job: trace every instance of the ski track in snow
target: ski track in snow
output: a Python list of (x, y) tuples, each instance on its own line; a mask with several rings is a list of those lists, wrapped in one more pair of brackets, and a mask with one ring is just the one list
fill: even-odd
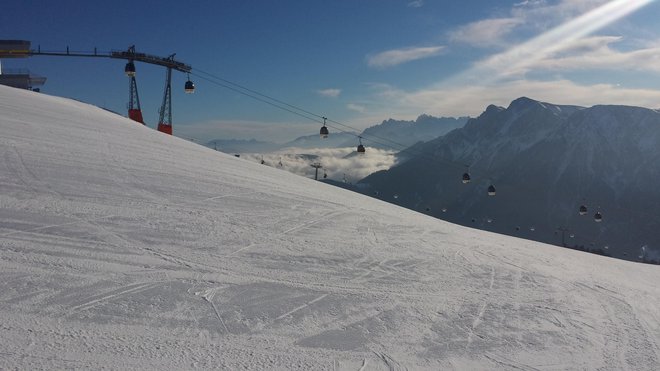
[(495, 270), (493, 266), (491, 269), (491, 273), (489, 285), (488, 292), (484, 298), (484, 302), (482, 303), (476, 316), (474, 319), (468, 332), (468, 337), (466, 347), (466, 351), (469, 350), (469, 346), (472, 344), (473, 336), (475, 336), (475, 332), (476, 328), (481, 322), (483, 318), (484, 314), (489, 303), (488, 301), (490, 297), (490, 293), (493, 288), (495, 277)]
[(163, 134), (81, 103), (0, 87), (0, 363), (0, 369), (231, 369), (390, 370), (489, 369), (551, 370), (558, 369), (659, 369), (660, 320), (660, 272), (657, 267), (630, 263), (456, 226), (376, 200), (213, 151)]
[(123, 295), (141, 292), (154, 287), (158, 284), (156, 283), (151, 282), (145, 283), (132, 284), (120, 289), (114, 290), (106, 294), (96, 295), (91, 299), (70, 308), (70, 312), (74, 312), (87, 310), (93, 307), (98, 304), (118, 297)]
[(297, 307), (290, 311), (279, 316), (279, 317), (275, 318), (276, 321), (287, 317), (301, 310), (306, 308), (315, 303), (323, 299), (329, 295), (330, 294), (324, 294), (320, 296), (298, 307)]
[(207, 291), (208, 292), (204, 294), (201, 296), (205, 299), (204, 300), (211, 304), (212, 307), (217, 318), (220, 322), (222, 326), (226, 333), (230, 332), (225, 323), (217, 307), (213, 301), (213, 297), (215, 296), (215, 289), (212, 289)]
[[(278, 234), (279, 235), (285, 235), (314, 225), (322, 221), (326, 220), (332, 216), (342, 213), (338, 211), (332, 211), (334, 212), (329, 212), (325, 214), (321, 217), (317, 219), (303, 222)], [(224, 257), (229, 257), (237, 254), (243, 251), (259, 245), (263, 245), (265, 242), (255, 242), (226, 255)]]

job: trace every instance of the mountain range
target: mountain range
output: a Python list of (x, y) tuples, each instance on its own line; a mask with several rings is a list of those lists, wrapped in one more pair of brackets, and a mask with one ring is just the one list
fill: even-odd
[(300, 148), (304, 149), (321, 148), (340, 148), (358, 146), (358, 136), (363, 137), (365, 145), (378, 148), (400, 150), (420, 141), (429, 141), (464, 125), (467, 121), (468, 117), (453, 118), (449, 117), (435, 117), (427, 115), (421, 115), (415, 120), (397, 120), (391, 119), (385, 120), (380, 124), (369, 127), (359, 134), (351, 131), (340, 131), (330, 128), (330, 135), (326, 138), (321, 138), (319, 134), (301, 136), (291, 141), (281, 144), (266, 141), (226, 139), (215, 139), (207, 142), (206, 146), (227, 153), (263, 153), (272, 152), (289, 148)]
[[(634, 260), (658, 259), (656, 253), (660, 248), (660, 193), (655, 189), (660, 180), (660, 113), (655, 110), (631, 106), (599, 105), (587, 108), (578, 106), (549, 104), (523, 97), (513, 101), (507, 108), (490, 105), (479, 117), (469, 120), (465, 126), (434, 140), (408, 148), (409, 160), (391, 168), (371, 175), (360, 181), (364, 193), (456, 223), (496, 232)], [(472, 178), (470, 183), (462, 184), (462, 175), (466, 171)], [(579, 215), (578, 210), (581, 205), (587, 206), (588, 215)], [(488, 196), (487, 188), (492, 185), (496, 190), (496, 196)], [(597, 211), (602, 217), (602, 223), (593, 219)]]
[(384, 149), (390, 149), (394, 148), (400, 150), (416, 143), (429, 141), (465, 125), (470, 117), (461, 117), (457, 118), (449, 117), (438, 117), (422, 114), (416, 120), (412, 121), (388, 119), (377, 125), (365, 129), (360, 135), (366, 138), (374, 138), (367, 143), (373, 147)]

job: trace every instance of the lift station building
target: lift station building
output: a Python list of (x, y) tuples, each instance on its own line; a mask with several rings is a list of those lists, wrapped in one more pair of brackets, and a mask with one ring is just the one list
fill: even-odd
[(5, 69), (2, 65), (2, 59), (9, 58), (24, 58), (30, 56), (30, 41), (20, 40), (0, 40), (0, 84), (23, 89), (38, 91), (40, 86), (44, 85), (46, 81), (46, 77), (31, 74), (29, 70), (25, 69)]

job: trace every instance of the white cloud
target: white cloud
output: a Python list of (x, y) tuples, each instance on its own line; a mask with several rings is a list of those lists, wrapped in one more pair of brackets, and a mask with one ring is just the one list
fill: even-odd
[[(615, 0), (572, 19), (525, 42), (517, 45), (501, 53), (493, 55), (479, 62), (472, 68), (456, 76), (454, 80), (464, 80), (464, 83), (476, 81), (482, 84), (492, 83), (498, 80), (516, 78), (539, 65), (545, 61), (573, 48), (589, 35), (650, 3), (651, 0)], [(470, 75), (475, 77), (470, 81)], [(485, 78), (490, 82), (484, 82)]]
[(410, 1), (407, 5), (408, 7), (419, 8), (423, 6), (424, 4), (424, 0), (413, 0), (415, 1)]
[(562, 0), (551, 3), (545, 0), (529, 0), (515, 4), (511, 10), (511, 16), (517, 18), (525, 20), (526, 22), (543, 28), (553, 24), (560, 23), (601, 6), (612, 0)]
[[(241, 157), (258, 162), (263, 158), (265, 164), (274, 167), (279, 167), (290, 172), (307, 177), (314, 177), (315, 169), (310, 165), (315, 162), (319, 162), (323, 168), (319, 170), (319, 178), (322, 178), (324, 173), (331, 179), (341, 181), (345, 180), (354, 183), (372, 173), (377, 171), (389, 169), (395, 162), (394, 152), (370, 147), (368, 141), (364, 141), (367, 152), (363, 155), (356, 155), (356, 147), (340, 148), (303, 149), (295, 148), (289, 148), (278, 152), (262, 154), (242, 154)], [(312, 158), (302, 155), (311, 155), (316, 157)], [(282, 166), (278, 165), (281, 161)]]
[(403, 114), (412, 115), (416, 112), (425, 112), (437, 116), (460, 116), (467, 115), (474, 116), (478, 115), (490, 104), (506, 106), (513, 100), (522, 96), (551, 103), (590, 106), (600, 104), (616, 104), (640, 106), (657, 109), (660, 104), (660, 91), (651, 89), (629, 88), (619, 86), (615, 84), (578, 84), (572, 81), (564, 79), (544, 81), (522, 79), (503, 82), (491, 86), (479, 85), (447, 85), (410, 92), (399, 90), (389, 87), (385, 93), (389, 98), (390, 107), (387, 112), (396, 111)]
[[(507, 106), (513, 99), (523, 96), (558, 104), (574, 104), (588, 106), (599, 104), (622, 104), (658, 108), (660, 101), (660, 91), (631, 86), (614, 79), (614, 72), (621, 75), (635, 71), (660, 72), (660, 42), (650, 43), (643, 48), (620, 50), (614, 48), (623, 38), (615, 36), (588, 36), (593, 33), (650, 3), (651, 0), (615, 0), (596, 8), (603, 1), (563, 1), (559, 4), (564, 10), (591, 9), (527, 41), (477, 62), (473, 67), (423, 89), (408, 92), (386, 84), (371, 84), (374, 99), (379, 104), (371, 104), (369, 114), (390, 117), (393, 111), (401, 118), (413, 118), (421, 112), (439, 116), (449, 116), (478, 115), (490, 104)], [(562, 76), (563, 72), (580, 71), (584, 69), (614, 71), (607, 76), (608, 83), (591, 83), (572, 81)], [(533, 6), (546, 6), (545, 2), (530, 1), (520, 5)], [(379, 111), (373, 107), (382, 107)]]
[(513, 5), (515, 7), (519, 7), (536, 5), (540, 5), (545, 3), (545, 0), (525, 0), (523, 1), (522, 1)]
[(339, 96), (341, 92), (341, 89), (331, 88), (326, 89), (316, 90), (317, 94), (322, 95), (320, 96), (335, 98)]
[(497, 18), (493, 19), (486, 19), (471, 23), (451, 32), (449, 36), (451, 41), (465, 43), (475, 46), (483, 47), (494, 46), (500, 46), (506, 43), (504, 37), (511, 33), (515, 27), (523, 23), (523, 20), (518, 18)]
[(415, 47), (389, 50), (373, 55), (367, 57), (367, 63), (370, 67), (383, 68), (391, 67), (412, 61), (439, 55), (445, 47), (443, 46), (430, 46), (428, 47)]
[(558, 50), (554, 53), (525, 67), (520, 73), (531, 71), (572, 71), (589, 69), (590, 70), (629, 70), (655, 72), (660, 72), (660, 45), (623, 52), (611, 48), (610, 45), (620, 42), (623, 38), (615, 36), (596, 36), (577, 40)]
[(508, 12), (508, 16), (482, 19), (459, 27), (453, 31), (449, 32), (449, 37), (451, 41), (463, 43), (478, 47), (504, 46), (513, 41), (509, 36), (519, 37), (522, 33), (532, 30), (547, 30), (581, 15), (594, 10), (606, 4), (613, 6), (619, 6), (627, 1), (633, 3), (641, 0), (563, 0), (552, 2), (544, 0), (525, 0), (514, 4)]
[(353, 111), (361, 113), (365, 113), (366, 111), (366, 107), (354, 103), (350, 103), (348, 104), (347, 104), (346, 108)]

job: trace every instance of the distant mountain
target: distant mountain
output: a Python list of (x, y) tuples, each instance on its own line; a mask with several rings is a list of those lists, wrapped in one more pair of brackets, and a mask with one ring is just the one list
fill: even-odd
[[(520, 97), (507, 108), (489, 106), (484, 113), (461, 128), (430, 142), (418, 145), (411, 160), (391, 169), (370, 175), (359, 183), (369, 187), (364, 193), (378, 192), (380, 198), (460, 224), (540, 241), (608, 254), (633, 260), (644, 259), (647, 252), (660, 249), (660, 194), (657, 190), (660, 179), (660, 113), (654, 110), (627, 106), (595, 106), (590, 108), (554, 105)], [(469, 164), (473, 182), (462, 185), (461, 175), (466, 169), (463, 164)], [(589, 209), (588, 215), (578, 215), (578, 207), (584, 203)], [(597, 224), (592, 217), (597, 210), (603, 214), (603, 221)], [(491, 183), (497, 190), (496, 196), (488, 196), (486, 190)]]
[(212, 148), (216, 149), (221, 152), (234, 154), (235, 153), (263, 153), (275, 151), (280, 148), (280, 145), (275, 143), (269, 142), (258, 141), (254, 139), (248, 140), (243, 140), (231, 139), (227, 140), (221, 139), (215, 139), (206, 143), (206, 146)]
[(389, 119), (384, 121), (380, 124), (365, 129), (361, 135), (366, 138), (373, 139), (373, 141), (369, 141), (369, 146), (387, 149), (391, 149), (394, 141), (396, 150), (400, 150), (404, 147), (408, 147), (420, 141), (427, 142), (445, 134), (457, 128), (463, 127), (469, 119), (468, 117), (453, 118), (447, 117), (435, 117), (427, 115), (421, 115), (414, 121), (410, 121)]
[(227, 153), (263, 153), (272, 152), (287, 148), (301, 148), (305, 149), (318, 148), (333, 148), (352, 147), (358, 144), (357, 137), (362, 136), (366, 145), (371, 147), (400, 150), (421, 141), (429, 141), (447, 133), (456, 128), (464, 126), (468, 119), (467, 117), (455, 118), (439, 118), (421, 114), (415, 121), (407, 121), (388, 119), (377, 125), (368, 128), (361, 133), (336, 131), (330, 128), (330, 135), (326, 138), (322, 138), (317, 134), (301, 136), (287, 143), (281, 144), (254, 140), (217, 139), (207, 142), (206, 146)]

